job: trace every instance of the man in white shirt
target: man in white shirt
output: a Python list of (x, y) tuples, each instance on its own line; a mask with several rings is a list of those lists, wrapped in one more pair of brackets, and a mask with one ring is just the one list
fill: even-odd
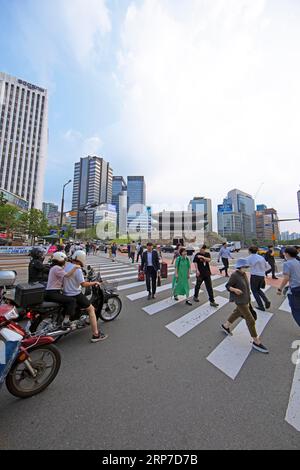
[(266, 288), (265, 287), (265, 272), (271, 267), (266, 261), (264, 257), (257, 254), (259, 248), (255, 246), (251, 246), (249, 249), (250, 256), (246, 259), (250, 268), (251, 277), (250, 282), (252, 292), (257, 302), (259, 310), (263, 311), (270, 308), (271, 303), (262, 289)]
[[(72, 297), (76, 300), (77, 306), (83, 309), (86, 309), (90, 319), (90, 323), (92, 331), (92, 335), (91, 342), (95, 343), (106, 339), (107, 335), (103, 334), (98, 328), (97, 317), (96, 319), (95, 309), (88, 299), (82, 292), (81, 287), (90, 287), (95, 286), (101, 284), (98, 282), (89, 282), (85, 281), (82, 270), (78, 269), (74, 274), (67, 278), (64, 278), (64, 286), (63, 291), (65, 296)], [(86, 257), (86, 253), (81, 250), (76, 251), (72, 257), (72, 262), (67, 264), (64, 269), (67, 272), (71, 271), (74, 267), (74, 264), (82, 267), (85, 265)]]
[(223, 263), (223, 268), (222, 268), (219, 269), (221, 275), (224, 270), (225, 272), (225, 276), (228, 277), (229, 277), (228, 271), (229, 267), (229, 258), (233, 259), (233, 257), (229, 248), (228, 247), (227, 243), (223, 243), (223, 245), (220, 250), (218, 258), (218, 261), (219, 263), (221, 258)]

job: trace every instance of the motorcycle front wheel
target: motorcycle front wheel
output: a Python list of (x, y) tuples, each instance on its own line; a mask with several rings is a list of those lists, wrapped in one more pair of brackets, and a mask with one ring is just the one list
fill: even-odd
[(106, 300), (101, 311), (100, 313), (99, 311), (99, 317), (105, 322), (110, 322), (116, 319), (119, 315), (122, 309), (122, 303), (120, 299), (117, 295), (113, 295)]
[(30, 363), (32, 367), (36, 372), (36, 377), (32, 376), (26, 366), (26, 363), (16, 361), (13, 365), (6, 379), (6, 385), (9, 392), (13, 395), (19, 398), (28, 398), (40, 393), (50, 385), (57, 375), (61, 364), (61, 358), (60, 353), (56, 347), (46, 344), (48, 345), (39, 345), (30, 349)]

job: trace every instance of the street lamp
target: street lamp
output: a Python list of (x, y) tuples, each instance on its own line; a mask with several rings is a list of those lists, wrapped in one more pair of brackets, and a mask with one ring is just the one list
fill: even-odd
[(65, 187), (71, 183), (72, 182), (71, 178), (68, 182), (63, 185), (63, 190), (62, 195), (61, 206), (60, 223), (60, 227), (59, 234), (61, 238), (62, 230), (63, 220), (64, 202)]

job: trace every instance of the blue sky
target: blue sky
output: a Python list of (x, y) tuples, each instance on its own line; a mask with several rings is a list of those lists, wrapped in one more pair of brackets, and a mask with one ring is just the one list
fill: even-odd
[[(257, 202), (278, 208), (281, 217), (297, 216), (296, 192), (299, 188), (300, 68), (300, 2), (296, 0), (165, 0), (0, 0), (0, 70), (48, 88), (49, 92), (49, 147), (44, 200), (59, 202), (62, 183), (73, 177), (73, 163), (89, 153), (101, 155), (110, 162), (115, 174), (142, 174), (146, 177), (148, 201), (158, 208), (182, 208), (194, 195), (211, 197), (215, 208), (232, 188), (237, 187), (254, 195), (263, 181)], [(282, 225), (282, 229), (300, 231), (299, 223)], [(297, 171), (283, 171), (285, 162)], [(70, 207), (71, 187), (66, 201)]]

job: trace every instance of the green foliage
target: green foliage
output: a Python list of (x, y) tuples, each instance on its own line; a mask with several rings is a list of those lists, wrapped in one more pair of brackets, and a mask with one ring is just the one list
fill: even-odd
[(0, 224), (1, 228), (5, 230), (7, 232), (11, 232), (16, 230), (20, 228), (20, 220), (21, 218), (19, 210), (15, 207), (10, 205), (4, 204), (0, 206)]
[(24, 232), (32, 238), (34, 238), (47, 235), (49, 231), (48, 221), (42, 211), (33, 208), (27, 212), (21, 215), (20, 220), (21, 225)]
[(4, 192), (0, 192), (0, 207), (5, 206), (7, 202), (7, 201), (3, 193)]

